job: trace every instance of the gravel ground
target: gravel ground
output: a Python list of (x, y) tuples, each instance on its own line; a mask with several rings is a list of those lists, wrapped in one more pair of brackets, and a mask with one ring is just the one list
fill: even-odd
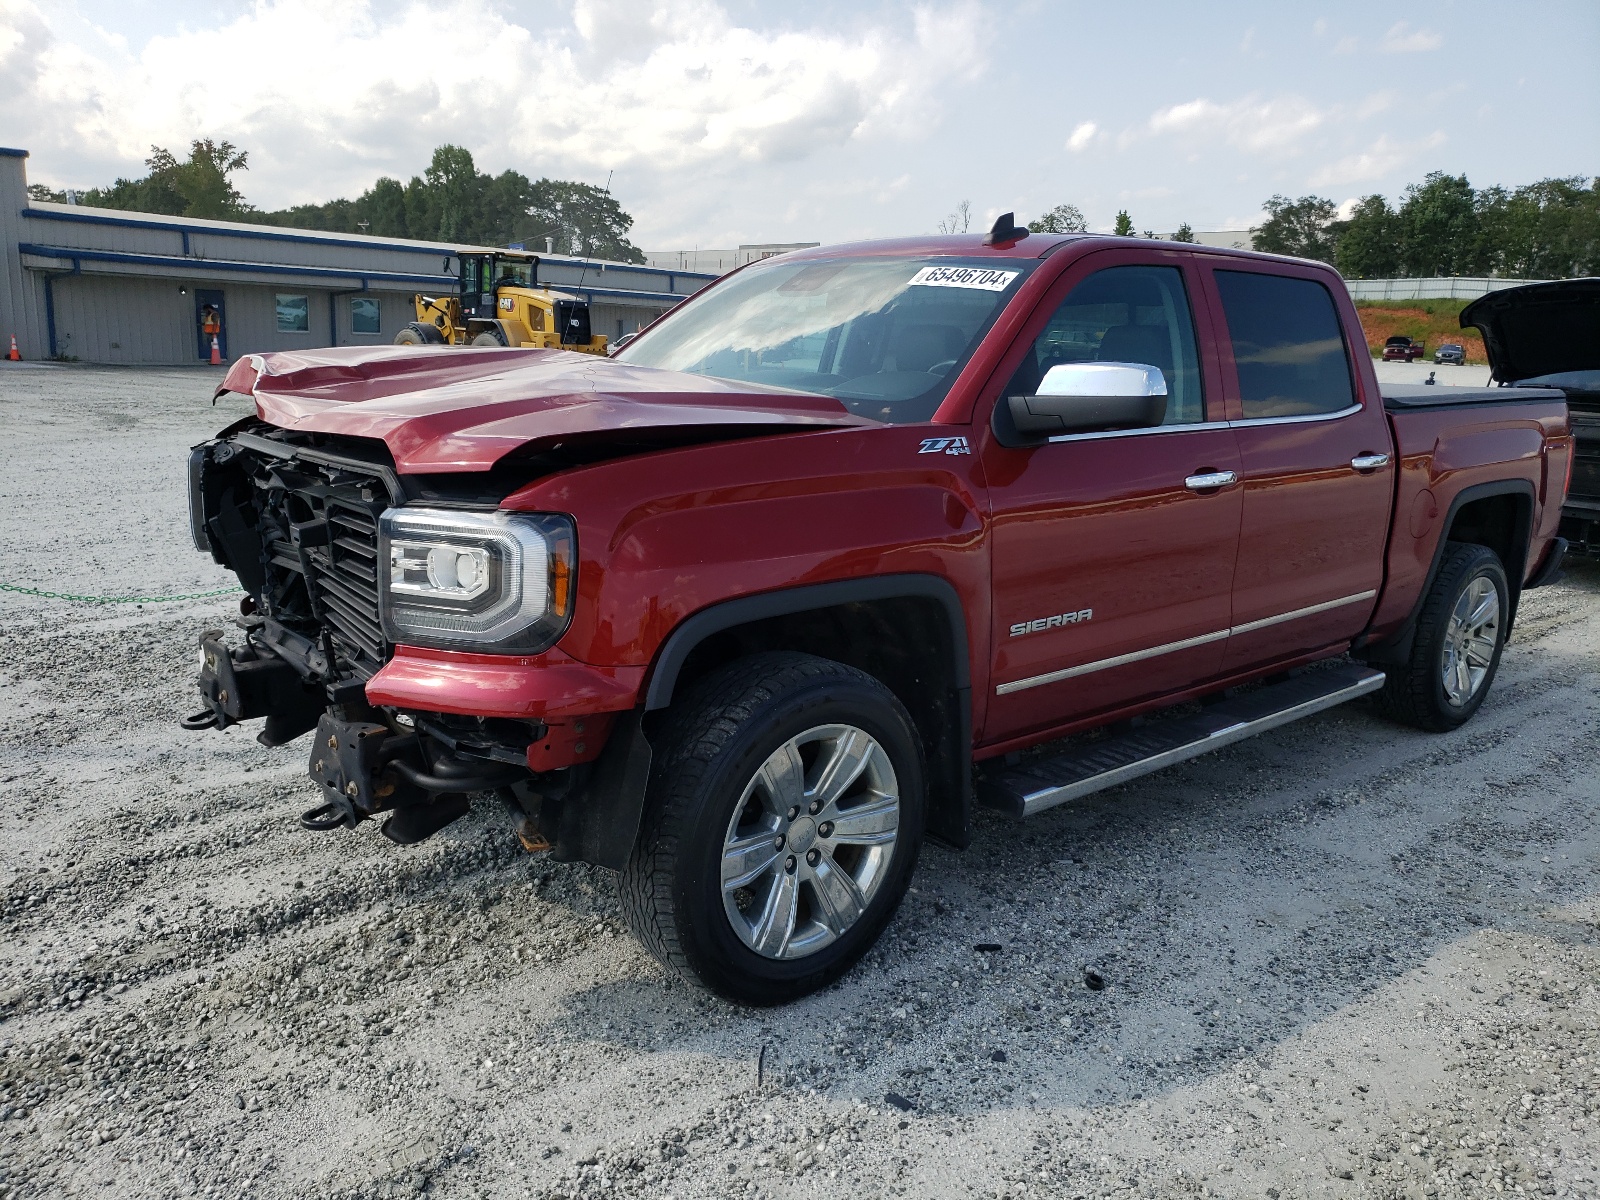
[[(246, 732), (183, 734), (175, 719), (193, 709), (194, 634), (225, 621), (227, 599), (98, 607), (0, 592), (0, 1107), (0, 1200), (34, 1196), (467, 1197), (1387, 1197), (1600, 1194), (1600, 775), (1592, 766), (1600, 738), (1600, 570), (1580, 564), (1563, 584), (1529, 594), (1493, 695), (1472, 725), (1444, 737), (1402, 731), (1351, 705), (1016, 826), (984, 816), (965, 855), (929, 847), (908, 900), (878, 949), (838, 987), (781, 1011), (740, 1011), (668, 979), (625, 933), (606, 873), (526, 855), (488, 806), (416, 848), (393, 847), (375, 829), (310, 835), (294, 819), (316, 802), (299, 746), (266, 751)], [(237, 400), (209, 407), (214, 371), (0, 367), (0, 581), (68, 592), (167, 595), (225, 587), (228, 578), (186, 544), (182, 451), (243, 411)]]

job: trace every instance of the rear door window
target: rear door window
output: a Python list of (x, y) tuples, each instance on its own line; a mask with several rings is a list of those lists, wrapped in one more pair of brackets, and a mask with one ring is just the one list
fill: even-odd
[(1353, 381), (1338, 313), (1326, 288), (1312, 280), (1248, 272), (1218, 270), (1215, 274), (1230, 337), (1237, 371), (1243, 419), (1281, 418), (1338, 412), (1356, 403)]

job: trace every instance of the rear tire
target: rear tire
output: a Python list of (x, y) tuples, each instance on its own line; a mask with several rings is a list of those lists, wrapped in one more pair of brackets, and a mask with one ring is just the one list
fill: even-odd
[(636, 936), (669, 970), (730, 1000), (748, 1005), (777, 1005), (818, 990), (842, 976), (880, 936), (905, 893), (921, 846), (924, 815), (924, 771), (919, 738), (904, 706), (881, 682), (854, 668), (807, 654), (769, 651), (740, 660), (704, 678), (670, 714), (659, 735), (643, 829), (618, 885), (624, 911)]
[(1450, 731), (1470, 719), (1481, 705), (1495, 678), (1506, 635), (1510, 592), (1504, 568), (1493, 550), (1478, 544), (1454, 543), (1447, 546), (1439, 571), (1423, 603), (1408, 662), (1389, 667), (1386, 683), (1379, 695), (1380, 708), (1393, 720), (1432, 732)]

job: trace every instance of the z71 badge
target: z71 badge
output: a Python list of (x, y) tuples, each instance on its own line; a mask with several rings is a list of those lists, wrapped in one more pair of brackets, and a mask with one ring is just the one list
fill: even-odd
[(968, 440), (964, 435), (955, 437), (931, 438), (922, 440), (918, 454), (944, 453), (948, 455), (969, 455), (971, 452)]
[(1092, 620), (1093, 609), (1085, 609), (1013, 624), (1009, 627), (1009, 635), (1013, 637)]

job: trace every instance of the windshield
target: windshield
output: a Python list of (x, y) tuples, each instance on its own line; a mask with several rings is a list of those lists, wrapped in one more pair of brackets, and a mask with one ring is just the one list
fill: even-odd
[(743, 270), (670, 315), (616, 355), (629, 363), (834, 396), (855, 413), (895, 424), (930, 420), (960, 369), (1035, 262), (917, 257), (772, 262)]
[(507, 286), (527, 288), (532, 286), (533, 269), (531, 263), (525, 260), (500, 259), (497, 263), (496, 272), (496, 286)]

